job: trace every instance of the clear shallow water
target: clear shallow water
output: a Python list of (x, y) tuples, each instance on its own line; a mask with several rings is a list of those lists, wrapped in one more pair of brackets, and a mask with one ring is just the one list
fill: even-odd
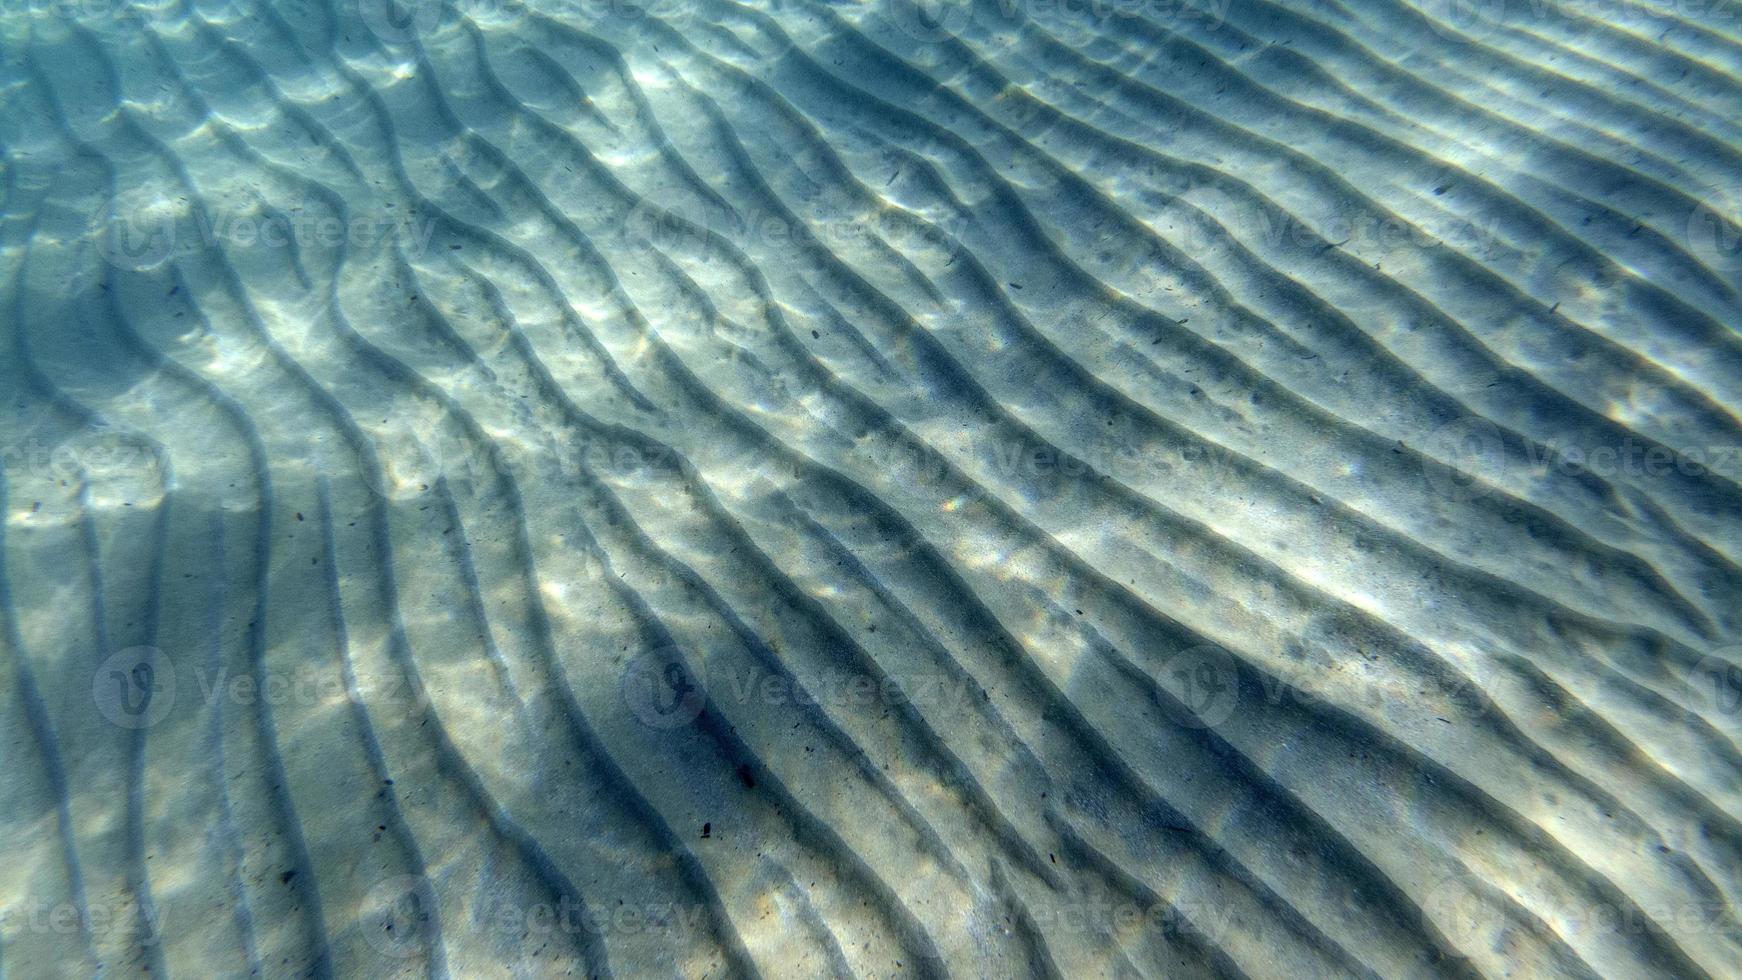
[(59, 976), (1734, 976), (1741, 973), (1741, 365), (1742, 37), (1737, 4), (1455, 2), (845, 3), (32, 3), (0, 6), (0, 978)]

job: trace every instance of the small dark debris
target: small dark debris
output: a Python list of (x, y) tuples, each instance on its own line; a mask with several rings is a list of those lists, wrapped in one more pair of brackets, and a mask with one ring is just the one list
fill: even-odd
[(297, 521), (301, 522), (305, 520), (304, 516), (301, 512), (297, 512), (295, 515)]
[(754, 789), (756, 785), (754, 776), (748, 764), (742, 764), (737, 767), (736, 773), (738, 777), (747, 789)]
[(292, 879), (296, 876), (297, 872), (296, 870), (288, 870), (281, 873), (280, 877), (281, 883), (288, 885)]
[(813, 339), (820, 339), (820, 335), (819, 331), (813, 329), (811, 332)]
[(705, 822), (702, 827), (701, 838), (703, 839), (707, 839), (711, 838), (711, 822)]

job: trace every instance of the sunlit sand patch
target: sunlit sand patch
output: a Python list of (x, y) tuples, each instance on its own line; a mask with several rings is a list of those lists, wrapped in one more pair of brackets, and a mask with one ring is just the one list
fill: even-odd
[[(288, 6), (27, 4), (0, 12), (0, 683), (0, 910), (5, 975), (458, 975), (1731, 976), (1740, 961), (1736, 633), (1742, 601), (1737, 374), (1736, 214), (1722, 183), (1742, 165), (1718, 10), (1651, 11), (1669, 32), (1553, 5), (1086, 4), (483, 2), (433, 6), (337, 0)], [(1709, 466), (1654, 468), (1647, 447)], [(588, 924), (543, 914), (585, 903)]]

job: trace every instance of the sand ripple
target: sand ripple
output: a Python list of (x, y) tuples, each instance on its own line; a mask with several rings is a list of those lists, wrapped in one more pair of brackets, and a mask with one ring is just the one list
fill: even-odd
[(25, 0), (0, 7), (0, 980), (49, 976), (1203, 976), (1742, 976), (1742, 279), (1742, 5), (1597, 0), (529, 0)]

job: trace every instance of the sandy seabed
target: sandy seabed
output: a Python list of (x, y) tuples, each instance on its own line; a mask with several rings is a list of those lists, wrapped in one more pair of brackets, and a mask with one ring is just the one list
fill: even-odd
[(1107, 977), (1742, 976), (1742, 4), (1571, 0), (864, 0), (213, 0), (11, 0), (0, 17), (0, 977)]

